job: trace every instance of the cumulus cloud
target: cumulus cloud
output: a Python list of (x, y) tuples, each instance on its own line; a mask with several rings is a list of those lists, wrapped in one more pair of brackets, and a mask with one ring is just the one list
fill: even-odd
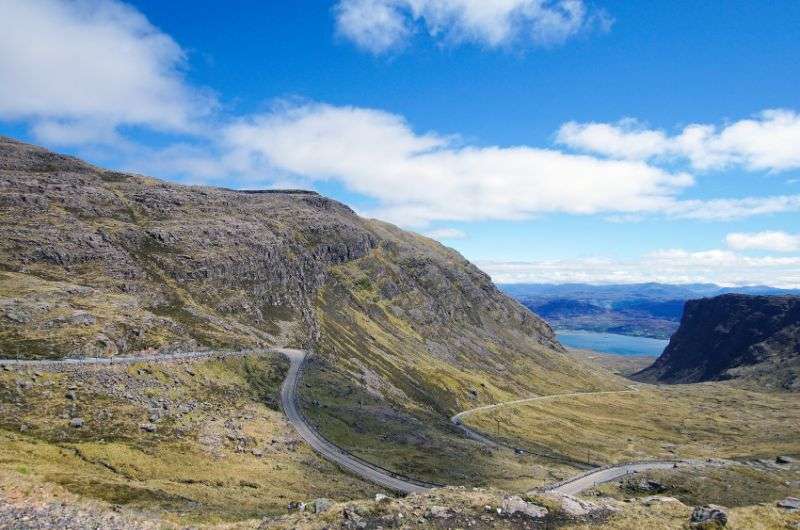
[(118, 128), (123, 125), (142, 126), (162, 131), (191, 132), (200, 128), (200, 119), (213, 108), (214, 99), (187, 84), (181, 76), (186, 54), (173, 39), (153, 26), (143, 15), (128, 5), (112, 0), (0, 0), (0, 120), (25, 120), (33, 124), (33, 132), (42, 141), (53, 144), (111, 143), (119, 141)]
[(732, 233), (727, 235), (726, 242), (729, 247), (736, 250), (760, 250), (780, 252), (791, 252), (800, 251), (800, 234), (791, 234), (781, 231), (763, 231), (752, 233)]
[[(377, 206), (368, 213), (406, 226), (423, 227), (437, 221), (521, 220), (548, 213), (595, 214), (622, 221), (657, 215), (672, 218), (720, 220), (800, 210), (800, 195), (687, 200), (681, 194), (695, 183), (691, 175), (660, 163), (661, 157), (685, 156), (696, 168), (723, 167), (729, 164), (776, 170), (798, 167), (799, 115), (789, 110), (774, 110), (722, 127), (692, 124), (675, 137), (628, 119), (615, 124), (564, 124), (557, 137), (560, 143), (597, 154), (580, 154), (533, 146), (468, 145), (456, 136), (416, 132), (402, 117), (379, 110), (318, 104), (284, 105), (262, 115), (220, 118), (210, 135), (215, 100), (183, 79), (185, 54), (181, 47), (133, 8), (116, 0), (0, 0), (0, 120), (21, 120), (38, 140), (51, 145), (110, 144), (131, 170), (171, 176), (187, 182), (269, 187), (284, 183), (307, 186), (329, 179), (375, 200)], [(507, 0), (341, 0), (335, 9), (338, 20), (370, 42), (387, 37), (378, 47), (394, 46), (393, 35), (414, 29), (412, 22), (424, 25), (431, 34), (450, 40), (468, 40), (497, 46), (521, 37), (549, 43), (570, 36), (594, 16), (580, 0)], [(124, 132), (130, 126), (180, 133), (183, 141), (157, 148), (127, 142)]]
[(583, 0), (339, 0), (334, 9), (337, 31), (363, 49), (378, 54), (401, 48), (417, 27), (423, 28), (433, 37), (449, 43), (471, 42), (494, 48), (517, 42), (525, 42), (541, 45), (558, 44), (588, 28), (597, 27), (607, 32), (613, 20), (604, 12), (587, 8)]
[(607, 219), (626, 222), (648, 216), (719, 221), (800, 210), (800, 195), (793, 195), (700, 200), (681, 199), (681, 194), (695, 182), (686, 172), (664, 170), (646, 161), (609, 159), (526, 146), (467, 146), (458, 137), (415, 132), (401, 116), (373, 109), (311, 104), (278, 106), (271, 112), (238, 120), (220, 129), (219, 140), (204, 146), (181, 144), (150, 153), (136, 153), (137, 168), (180, 176), (191, 182), (235, 182), (244, 186), (272, 186), (277, 179), (311, 184), (321, 181), (337, 181), (350, 190), (377, 199), (377, 206), (364, 213), (410, 227), (424, 227), (434, 221), (522, 220), (549, 213), (604, 214)]
[(755, 216), (800, 211), (800, 195), (782, 195), (778, 196), (748, 197), (731, 199), (681, 200), (668, 205), (663, 211), (669, 217), (684, 219), (693, 219), (709, 221), (724, 221)]
[(589, 214), (604, 212), (625, 212), (660, 211), (674, 204), (674, 195), (694, 182), (687, 173), (666, 171), (638, 161), (607, 160), (526, 146), (463, 146), (458, 139), (433, 133), (418, 134), (399, 116), (372, 109), (309, 104), (243, 120), (228, 127), (224, 133), (224, 141), (232, 159), (249, 163), (252, 167), (267, 166), (275, 171), (320, 180), (332, 179), (343, 183), (351, 190), (378, 199), (381, 205), (374, 214), (407, 226), (423, 225), (434, 220), (524, 219), (541, 213), (554, 212)]
[(450, 227), (446, 227), (429, 231), (424, 234), (426, 236), (433, 239), (442, 240), (463, 239), (467, 236), (465, 232), (461, 230)]
[(577, 259), (521, 262), (479, 261), (478, 265), (498, 283), (636, 283), (650, 282), (671, 283), (714, 283), (726, 286), (733, 286), (762, 284), (786, 288), (800, 288), (800, 256), (786, 257), (752, 257), (725, 250), (715, 249), (697, 252), (692, 252), (680, 249), (656, 251), (634, 260), (617, 260), (599, 257)]
[(572, 121), (562, 125), (557, 134), (557, 141), (564, 145), (583, 150), (617, 158), (645, 159), (666, 153), (670, 148), (670, 142), (663, 131), (649, 130), (643, 127), (636, 119), (626, 118), (614, 124), (604, 123), (579, 123)]
[(575, 149), (620, 159), (647, 159), (658, 157), (688, 160), (695, 169), (702, 170), (716, 170), (737, 166), (752, 170), (782, 171), (800, 168), (800, 114), (787, 109), (773, 109), (764, 111), (751, 118), (739, 120), (720, 127), (709, 124), (692, 124), (685, 127), (679, 134), (670, 136), (662, 130), (647, 129), (634, 120), (627, 119), (617, 123), (582, 123), (570, 122), (563, 125), (557, 135), (558, 142)]

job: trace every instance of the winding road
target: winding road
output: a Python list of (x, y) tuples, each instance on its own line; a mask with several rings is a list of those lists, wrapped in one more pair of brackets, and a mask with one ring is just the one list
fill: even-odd
[[(303, 414), (298, 404), (297, 386), (302, 376), (303, 366), (308, 354), (305, 350), (273, 348), (266, 350), (251, 350), (232, 352), (190, 352), (163, 354), (148, 356), (131, 356), (108, 358), (86, 358), (51, 360), (0, 359), (0, 367), (36, 368), (41, 370), (97, 365), (116, 365), (153, 362), (187, 361), (209, 358), (219, 358), (252, 355), (269, 351), (284, 354), (290, 360), (290, 367), (281, 389), (281, 404), (287, 418), (303, 439), (320, 455), (347, 471), (368, 481), (393, 491), (404, 493), (423, 492), (443, 485), (423, 482), (403, 476), (365, 461), (324, 438)], [(688, 461), (643, 461), (591, 469), (579, 475), (541, 489), (558, 493), (573, 495), (601, 483), (607, 482), (628, 474), (653, 469), (663, 469), (699, 465)], [(588, 395), (633, 393), (635, 390), (561, 394), (527, 398), (474, 408), (455, 415), (450, 419), (465, 435), (474, 440), (497, 448), (500, 444), (489, 438), (464, 426), (462, 420), (464, 416), (477, 412), (523, 403), (558, 398)]]
[(324, 458), (366, 480), (391, 490), (403, 493), (424, 492), (438, 485), (420, 482), (396, 474), (368, 463), (338, 447), (321, 436), (305, 417), (298, 406), (298, 398), (296, 390), (302, 371), (302, 367), (307, 354), (304, 350), (284, 349), (278, 349), (290, 359), (290, 368), (281, 390), (281, 403), (285, 414), (302, 438), (316, 451)]

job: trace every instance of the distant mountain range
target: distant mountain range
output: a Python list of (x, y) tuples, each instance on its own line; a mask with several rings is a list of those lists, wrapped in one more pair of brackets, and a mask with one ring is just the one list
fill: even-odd
[(519, 301), (525, 306), (547, 320), (554, 328), (616, 333), (657, 338), (668, 338), (678, 329), (686, 300), (712, 297), (730, 293), (757, 295), (799, 295), (800, 290), (782, 289), (766, 286), (723, 287), (713, 284), (668, 284), (652, 283), (596, 285), (575, 283), (571, 284), (508, 284), (500, 285), (501, 290)]

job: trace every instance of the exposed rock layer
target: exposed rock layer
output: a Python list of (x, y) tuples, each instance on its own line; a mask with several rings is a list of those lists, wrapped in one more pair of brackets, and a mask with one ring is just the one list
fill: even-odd
[(310, 192), (242, 192), (217, 188), (181, 186), (141, 176), (102, 170), (78, 160), (2, 137), (0, 147), (0, 287), (0, 345), (6, 354), (27, 357), (59, 357), (67, 355), (114, 355), (154, 348), (241, 346), (275, 343), (316, 344), (320, 333), (315, 307), (317, 291), (325, 284), (335, 288), (338, 280), (330, 274), (332, 267), (380, 253), (395, 268), (390, 278), (377, 271), (378, 297), (385, 300), (416, 294), (418, 306), (408, 314), (420, 327), (442, 327), (457, 321), (479, 328), (512, 325), (551, 350), (561, 350), (548, 325), (497, 291), (487, 276), (456, 253), (432, 241), (385, 224), (359, 218), (347, 206)]
[(663, 353), (654, 364), (634, 376), (638, 380), (671, 383), (689, 383), (737, 378), (749, 379), (772, 388), (800, 390), (800, 297), (788, 296), (756, 296), (729, 294), (716, 297), (687, 301), (680, 327)]

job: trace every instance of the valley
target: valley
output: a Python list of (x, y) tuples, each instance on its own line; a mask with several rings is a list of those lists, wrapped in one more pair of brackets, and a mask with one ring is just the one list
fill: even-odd
[[(4, 137), (0, 145), (0, 503), (0, 526), (31, 513), (53, 527), (68, 519), (104, 527), (202, 528), (553, 527), (631, 528), (655, 518), (679, 529), (694, 509), (682, 502), (653, 506), (616, 484), (630, 475), (672, 476), (686, 503), (702, 503), (709, 490), (698, 477), (737, 484), (728, 498), (730, 520), (792, 523), (798, 514), (774, 504), (796, 494), (800, 474), (794, 363), (795, 312), (792, 300), (759, 306), (759, 297), (736, 299), (738, 318), (765, 332), (741, 338), (753, 355), (724, 357), (732, 377), (688, 384), (659, 378), (673, 369), (669, 356), (658, 359), (659, 374), (631, 381), (653, 364), (651, 357), (613, 356), (565, 348), (550, 324), (501, 292), (484, 273), (457, 252), (426, 237), (359, 215), (343, 204), (314, 193), (291, 191), (244, 192), (205, 186), (182, 186), (138, 175), (110, 171)], [(676, 336), (705, 333), (709, 320), (685, 317)], [(788, 485), (782, 489), (765, 463), (780, 457), (789, 460), (773, 471)], [(750, 484), (769, 484), (761, 498), (739, 494)], [(673, 359), (696, 356), (688, 337)], [(584, 491), (602, 478), (613, 482)]]

